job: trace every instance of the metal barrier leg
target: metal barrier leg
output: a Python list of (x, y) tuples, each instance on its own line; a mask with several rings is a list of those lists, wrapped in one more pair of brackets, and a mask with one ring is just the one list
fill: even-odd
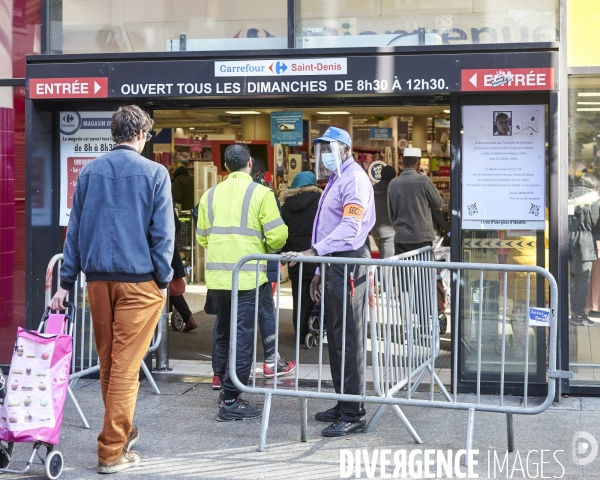
[(423, 370), (417, 380), (414, 384), (411, 390), (411, 396), (415, 393), (419, 385), (420, 385), (428, 371), (426, 368), (425, 370)]
[(142, 361), (141, 366), (142, 370), (143, 370), (146, 377), (155, 393), (159, 396), (161, 394), (159, 389), (150, 372), (144, 361)]
[(259, 452), (264, 452), (266, 447), (266, 438), (268, 427), (270, 413), (272, 394), (268, 392), (265, 396), (261, 427), (258, 449)]
[(514, 419), (513, 414), (507, 414), (507, 427), (508, 447), (508, 451), (513, 453), (514, 449)]
[(452, 398), (447, 390), (441, 381), (436, 373), (432, 372), (432, 370), (430, 366), (429, 368), (432, 373), (435, 382), (438, 387), (448, 402), (453, 402)]
[(402, 411), (398, 405), (391, 405), (396, 412), (402, 422), (413, 438), (417, 444), (422, 444), (423, 442), (411, 424)]
[(306, 442), (307, 440), (307, 400), (306, 398), (302, 398), (300, 399), (301, 411), (301, 442)]
[(379, 406), (379, 407), (364, 429), (364, 433), (368, 433), (376, 424), (385, 411), (387, 407), (387, 405), (383, 404)]
[(474, 429), (475, 409), (470, 408), (468, 412), (467, 438), (466, 443), (466, 451), (464, 465), (469, 467), (468, 463), (469, 453), (472, 449)]
[(89, 429), (91, 428), (77, 401), (70, 387), (68, 387), (68, 395), (71, 400), (72, 401), (77, 412), (83, 424), (84, 428)]

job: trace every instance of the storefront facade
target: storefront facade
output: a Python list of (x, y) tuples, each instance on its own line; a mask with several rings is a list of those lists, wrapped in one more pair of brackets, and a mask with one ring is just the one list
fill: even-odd
[[(25, 325), (33, 328), (43, 307), (43, 286), (48, 258), (62, 250), (60, 146), (61, 130), (72, 128), (61, 117), (61, 112), (109, 112), (122, 103), (137, 103), (152, 112), (168, 108), (213, 108), (245, 109), (267, 106), (274, 109), (313, 107), (432, 105), (449, 105), (451, 163), (449, 210), (451, 214), (451, 258), (455, 261), (494, 263), (519, 263), (518, 257), (549, 269), (560, 285), (561, 369), (569, 369), (569, 359), (575, 364), (573, 338), (583, 338), (583, 329), (570, 324), (569, 283), (568, 171), (571, 162), (566, 154), (567, 122), (566, 74), (564, 38), (567, 1), (537, 0), (525, 9), (520, 1), (497, 7), (488, 2), (469, 0), (452, 3), (431, 0), (416, 2), (346, 2), (339, 8), (318, 1), (253, 2), (253, 12), (243, 10), (242, 3), (207, 1), (174, 9), (163, 2), (107, 2), (63, 2), (45, 3), (48, 22), (43, 33), (46, 55), (28, 57), (26, 115), (28, 142), (26, 161), (27, 201), (25, 242), (27, 307)], [(513, 175), (532, 176), (534, 185), (529, 191), (508, 195), (509, 186), (525, 187), (518, 178), (510, 185), (497, 171), (487, 184), (476, 169), (492, 156), (518, 155), (509, 148), (529, 150), (526, 163)], [(472, 352), (463, 346), (476, 334), (469, 328), (470, 307), (463, 307), (458, 390), (470, 391), (473, 385)], [(541, 328), (531, 334), (530, 394), (542, 390), (545, 334)], [(514, 382), (506, 387), (518, 394), (522, 389), (517, 333), (508, 355), (514, 355)], [(562, 385), (563, 391), (600, 394), (594, 381)], [(488, 391), (496, 392), (495, 354), (492, 347), (487, 361)], [(519, 283), (512, 285), (512, 310), (519, 311)], [(500, 124), (510, 125), (510, 141), (498, 140)], [(530, 297), (542, 308), (545, 303), (543, 287)], [(526, 244), (528, 251), (513, 252), (511, 242)], [(474, 302), (463, 289), (463, 305)], [(482, 187), (495, 195), (481, 195)], [(486, 145), (487, 153), (473, 143)], [(494, 205), (505, 206), (492, 214)], [(579, 366), (593, 372), (593, 366)]]

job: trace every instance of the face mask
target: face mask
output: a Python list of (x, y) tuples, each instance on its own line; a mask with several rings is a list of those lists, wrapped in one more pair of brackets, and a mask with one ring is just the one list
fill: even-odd
[(338, 167), (338, 156), (334, 153), (322, 153), (321, 156), (322, 161), (324, 166), (330, 171), (336, 171)]
[(321, 165), (331, 172), (337, 172), (338, 176), (341, 176), (341, 166), (343, 159), (343, 155), (344, 151), (336, 141), (329, 144), (322, 144), (315, 148), (315, 152), (316, 170), (319, 171), (319, 166)]

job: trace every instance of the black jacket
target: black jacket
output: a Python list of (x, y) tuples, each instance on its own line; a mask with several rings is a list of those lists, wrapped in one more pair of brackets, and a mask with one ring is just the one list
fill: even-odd
[(379, 237), (383, 238), (395, 236), (395, 229), (390, 219), (388, 207), (388, 188), (390, 181), (386, 180), (382, 180), (373, 185), (374, 195), (374, 199), (376, 215), (376, 220), (371, 230), (371, 235), (375, 237)]
[(180, 203), (182, 210), (192, 210), (194, 207), (194, 180), (191, 176), (187, 167), (183, 166), (174, 171), (173, 178), (172, 189), (173, 204)]
[(283, 192), (280, 197), (282, 218), (284, 222), (288, 227), (288, 239), (281, 251), (296, 251), (298, 252), (308, 250), (311, 246), (313, 225), (322, 191), (315, 186), (308, 186), (295, 189), (289, 189)]
[[(184, 267), (177, 247), (177, 243), (175, 241), (174, 246), (174, 251), (172, 260), (171, 265), (174, 271), (173, 278), (184, 278), (186, 275)], [(181, 224), (177, 216), (174, 211), (175, 227), (175, 231), (178, 232), (181, 228)]]
[[(284, 222), (288, 227), (288, 238), (282, 250), (283, 252), (290, 251), (300, 252), (310, 249), (311, 245), (313, 227), (322, 191), (315, 186), (307, 186), (295, 189), (289, 189), (283, 192), (280, 197), (282, 218)], [(312, 279), (318, 266), (315, 264), (305, 263), (303, 269), (303, 279), (308, 280)], [(297, 278), (299, 274), (299, 263), (292, 267), (288, 267), (289, 275)]]

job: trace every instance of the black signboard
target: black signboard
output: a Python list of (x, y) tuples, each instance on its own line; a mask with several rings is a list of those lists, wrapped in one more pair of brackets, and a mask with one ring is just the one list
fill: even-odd
[(490, 69), (554, 67), (556, 54), (549, 52), (537, 52), (519, 53), (473, 53), (353, 56), (329, 56), (305, 58), (250, 58), (242, 60), (203, 60), (185, 59), (119, 61), (98, 63), (29, 64), (27, 68), (28, 78), (77, 78), (85, 75), (95, 77), (106, 76), (108, 80), (109, 99), (191, 98), (250, 96), (347, 95), (377, 95), (426, 93), (439, 94), (461, 91), (461, 69)]

